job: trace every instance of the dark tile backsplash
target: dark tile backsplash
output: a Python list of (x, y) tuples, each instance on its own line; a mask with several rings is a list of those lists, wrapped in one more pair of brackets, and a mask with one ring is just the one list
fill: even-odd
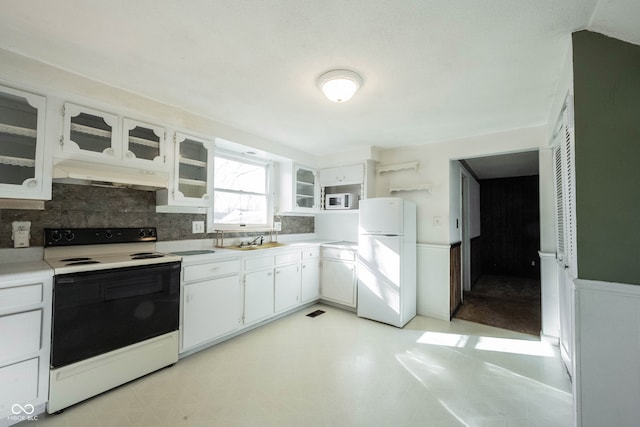
[[(52, 200), (45, 202), (45, 210), (24, 210), (0, 209), (0, 248), (12, 248), (11, 231), (13, 221), (31, 221), (31, 246), (43, 246), (43, 228), (117, 227), (157, 227), (159, 241), (207, 238), (213, 238), (214, 234), (192, 234), (192, 221), (206, 220), (206, 214), (196, 214), (156, 213), (155, 192), (121, 188), (113, 188), (54, 183), (52, 189)], [(279, 234), (314, 233), (314, 216), (281, 216), (282, 230)], [(245, 233), (248, 237), (251, 233)]]

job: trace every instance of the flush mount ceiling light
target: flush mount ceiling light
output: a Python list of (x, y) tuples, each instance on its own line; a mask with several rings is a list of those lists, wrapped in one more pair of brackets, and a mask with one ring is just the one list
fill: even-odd
[(362, 81), (359, 75), (352, 71), (339, 69), (341, 70), (333, 70), (321, 75), (318, 82), (320, 88), (329, 100), (340, 103), (347, 101), (352, 98), (352, 97), (361, 85)]

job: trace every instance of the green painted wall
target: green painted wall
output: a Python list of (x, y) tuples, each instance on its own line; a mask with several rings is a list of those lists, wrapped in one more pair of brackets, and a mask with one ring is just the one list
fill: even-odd
[(635, 45), (588, 31), (581, 31), (573, 34), (573, 53), (576, 153), (576, 207), (578, 272), (579, 278), (626, 283), (640, 284), (640, 46)]

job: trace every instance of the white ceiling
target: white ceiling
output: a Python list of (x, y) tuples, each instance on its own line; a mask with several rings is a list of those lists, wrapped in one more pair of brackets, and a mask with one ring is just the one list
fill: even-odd
[[(390, 147), (430, 143), (546, 123), (571, 31), (587, 28), (640, 44), (639, 0), (459, 0), (447, 1), (425, 0), (242, 0), (120, 0), (98, 1), (74, 0), (22, 0), (2, 2), (0, 17), (0, 48), (4, 49), (170, 104), (268, 139), (317, 155), (346, 151), (364, 146)], [(324, 99), (315, 82), (322, 73), (335, 68), (348, 68), (360, 73), (365, 83), (350, 102), (337, 105)]]

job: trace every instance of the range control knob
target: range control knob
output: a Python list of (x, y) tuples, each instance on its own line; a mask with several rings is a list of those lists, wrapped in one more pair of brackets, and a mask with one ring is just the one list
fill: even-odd
[(147, 236), (147, 230), (145, 229), (140, 229), (138, 232), (139, 237), (143, 238)]
[(61, 235), (60, 230), (52, 230), (50, 234), (50, 239), (51, 237), (52, 241), (59, 241), (62, 237), (62, 233)]
[(104, 234), (104, 235), (107, 239), (111, 239), (113, 236), (113, 232), (110, 230), (106, 230)]
[(75, 236), (72, 230), (65, 230), (63, 233), (64, 238), (69, 241), (73, 240), (75, 237)]

